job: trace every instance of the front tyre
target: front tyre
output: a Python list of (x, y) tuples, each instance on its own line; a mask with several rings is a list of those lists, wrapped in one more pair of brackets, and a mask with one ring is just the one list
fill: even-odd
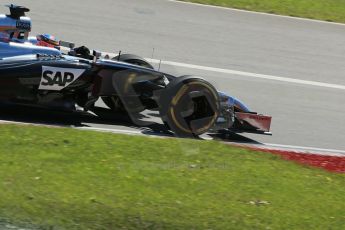
[(177, 136), (184, 137), (196, 137), (206, 132), (213, 127), (218, 116), (219, 108), (219, 102), (218, 93), (214, 87), (208, 82), (201, 78), (190, 76), (182, 76), (184, 77), (177, 78), (168, 85), (167, 88), (162, 91), (159, 101), (160, 113), (162, 119)]

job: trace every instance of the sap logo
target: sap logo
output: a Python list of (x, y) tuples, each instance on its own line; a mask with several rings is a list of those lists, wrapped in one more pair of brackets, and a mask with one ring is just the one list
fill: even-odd
[(56, 67), (44, 66), (42, 66), (42, 74), (39, 89), (44, 90), (53, 90), (58, 91), (63, 89), (72, 83), (80, 77), (85, 71), (85, 69), (60, 68)]
[(44, 72), (43, 71), (43, 76), (42, 76), (45, 81), (46, 82), (42, 82), (42, 85), (45, 86), (50, 85), (54, 85), (56, 84), (60, 86), (66, 86), (67, 83), (73, 82), (74, 78), (74, 77), (73, 73), (67, 72), (61, 73), (63, 72), (58, 72), (54, 73), (53, 71), (48, 70)]

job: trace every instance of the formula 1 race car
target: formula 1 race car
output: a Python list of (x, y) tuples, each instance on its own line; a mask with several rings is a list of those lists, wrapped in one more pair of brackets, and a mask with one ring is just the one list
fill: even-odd
[(95, 51), (91, 51), (85, 46), (77, 47), (72, 43), (57, 41), (51, 35), (41, 35), (34, 37), (28, 37), (31, 30), (31, 20), (24, 14), (30, 10), (20, 6), (9, 5), (10, 15), (0, 15), (0, 102), (67, 110), (82, 108), (86, 111), (92, 111), (95, 107), (95, 102), (101, 99), (112, 114), (125, 114), (134, 122), (139, 124), (137, 115), (147, 111), (155, 111), (169, 130), (178, 136), (187, 137), (195, 137), (207, 132), (231, 131), (240, 132), (269, 133), (271, 117), (258, 114), (249, 110), (243, 103), (233, 97), (217, 91), (214, 86), (202, 78), (194, 76), (187, 76), (177, 77), (155, 70), (151, 64), (141, 57), (130, 54), (119, 54), (112, 57), (110, 55)]

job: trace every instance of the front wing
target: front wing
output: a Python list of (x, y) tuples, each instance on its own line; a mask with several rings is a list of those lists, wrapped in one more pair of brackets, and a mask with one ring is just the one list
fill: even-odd
[(235, 131), (250, 132), (255, 133), (266, 134), (271, 135), (270, 130), (271, 123), (272, 117), (270, 116), (253, 113), (239, 112), (235, 112), (235, 116), (237, 119), (237, 123), (234, 128), (237, 130)]

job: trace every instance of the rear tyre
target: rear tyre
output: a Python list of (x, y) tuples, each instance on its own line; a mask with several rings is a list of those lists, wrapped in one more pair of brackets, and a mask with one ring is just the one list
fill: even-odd
[(183, 137), (196, 137), (206, 132), (213, 127), (218, 116), (219, 106), (219, 102), (218, 93), (214, 87), (208, 82), (201, 78), (190, 76), (183, 76), (172, 81), (165, 90), (163, 90), (159, 100), (160, 114), (164, 123), (166, 123), (171, 130), (178, 136)]
[(142, 66), (140, 67), (145, 67), (150, 69), (154, 69), (154, 67), (143, 58), (139, 56), (132, 54), (122, 54), (113, 58), (112, 59), (112, 60), (125, 62), (128, 63), (135, 65)]
[[(143, 67), (149, 68), (150, 69), (154, 69), (154, 67), (143, 58), (139, 56), (132, 54), (122, 54), (122, 55), (112, 58), (112, 60), (125, 62), (130, 64), (137, 65)], [(111, 110), (117, 113), (128, 113), (121, 99), (117, 96), (110, 96), (108, 97), (102, 97), (104, 104), (108, 106)], [(129, 112), (138, 113), (143, 111), (143, 107), (139, 107)]]

